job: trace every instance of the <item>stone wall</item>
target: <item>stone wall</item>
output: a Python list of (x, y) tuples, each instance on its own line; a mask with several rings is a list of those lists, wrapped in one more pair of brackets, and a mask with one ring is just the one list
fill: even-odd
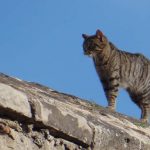
[(84, 100), (82, 100), (74, 96), (58, 92), (54, 90), (36, 83), (29, 82), (23, 81), (19, 79), (13, 78), (3, 74), (0, 74), (0, 150), (70, 150), (150, 150), (150, 128), (148, 124), (144, 124), (137, 120), (115, 112), (112, 112), (102, 107)]

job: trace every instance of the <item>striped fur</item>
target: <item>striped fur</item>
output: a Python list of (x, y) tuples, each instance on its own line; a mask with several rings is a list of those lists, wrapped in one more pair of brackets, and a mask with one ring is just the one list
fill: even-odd
[(105, 92), (108, 103), (108, 108), (112, 110), (115, 110), (116, 100), (116, 98), (118, 94), (119, 87), (121, 87), (125, 88), (128, 92), (133, 102), (138, 105), (141, 110), (141, 119), (146, 122), (148, 122), (150, 111), (150, 61), (145, 57), (141, 54), (133, 54), (123, 51), (122, 51), (117, 48), (110, 42), (106, 38), (101, 31), (97, 30), (96, 34), (91, 36), (86, 35), (84, 34), (82, 35), (84, 39), (83, 47), (85, 55), (88, 55), (92, 57), (94, 62), (95, 67), (102, 84)]

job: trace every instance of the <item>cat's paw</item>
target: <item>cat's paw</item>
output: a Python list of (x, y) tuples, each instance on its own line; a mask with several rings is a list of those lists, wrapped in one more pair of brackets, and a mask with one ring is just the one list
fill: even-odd
[(148, 118), (141, 118), (140, 121), (144, 123), (149, 123), (149, 122)]
[(115, 107), (113, 106), (109, 106), (105, 107), (112, 111), (115, 111)]

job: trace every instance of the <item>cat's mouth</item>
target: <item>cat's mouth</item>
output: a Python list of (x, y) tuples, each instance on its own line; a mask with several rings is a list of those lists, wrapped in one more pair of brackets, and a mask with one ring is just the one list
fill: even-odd
[(84, 55), (91, 57), (95, 54), (94, 53), (93, 51), (84, 51)]
[(86, 55), (89, 55), (93, 52), (89, 51), (84, 51), (85, 56)]

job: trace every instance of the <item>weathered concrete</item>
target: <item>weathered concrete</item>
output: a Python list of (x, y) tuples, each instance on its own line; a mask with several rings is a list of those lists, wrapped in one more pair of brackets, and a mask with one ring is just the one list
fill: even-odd
[(137, 120), (108, 110), (107, 109), (76, 97), (55, 91), (39, 84), (24, 81), (7, 76), (3, 74), (0, 74), (0, 144), (0, 149), (7, 150), (13, 149), (18, 150), (78, 150), (82, 149), (93, 150), (150, 150), (150, 128), (148, 124), (144, 124)]

